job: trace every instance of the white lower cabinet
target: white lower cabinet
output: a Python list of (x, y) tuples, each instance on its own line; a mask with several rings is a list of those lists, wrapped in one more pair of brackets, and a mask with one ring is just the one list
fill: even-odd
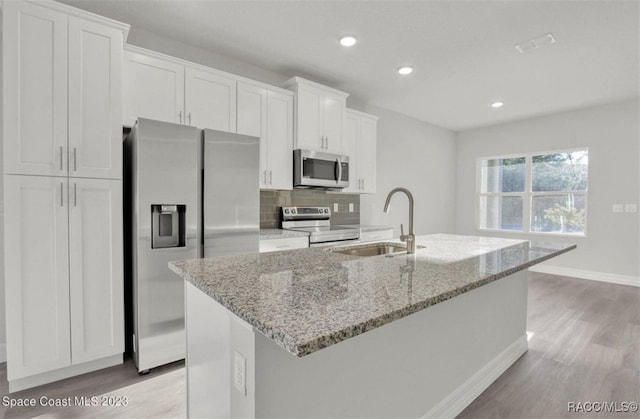
[(361, 229), (359, 240), (361, 242), (375, 241), (384, 240), (389, 240), (393, 238), (394, 233), (394, 229), (395, 228), (391, 227), (387, 229), (379, 229), (371, 231), (362, 231)]
[(75, 373), (64, 373), (61, 369), (111, 357), (112, 363), (121, 362), (124, 348), (122, 225), (122, 184), (120, 180), (10, 175), (5, 175), (5, 199), (8, 204), (5, 211), (5, 270), (7, 333), (7, 377), (12, 391), (57, 380), (92, 368), (74, 369)]
[(259, 244), (259, 252), (262, 253), (278, 251), (298, 249), (305, 248), (309, 248), (309, 241), (308, 237), (293, 237), (291, 238), (260, 239)]

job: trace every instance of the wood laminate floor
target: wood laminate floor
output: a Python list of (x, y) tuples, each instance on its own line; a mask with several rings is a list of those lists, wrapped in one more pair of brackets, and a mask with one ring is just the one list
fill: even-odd
[[(531, 274), (529, 284), (528, 327), (530, 334), (529, 351), (524, 355), (466, 409), (458, 418), (640, 418), (640, 413), (624, 413), (568, 412), (568, 402), (640, 402), (640, 288), (541, 274)], [(122, 365), (28, 390), (9, 394), (6, 379), (6, 364), (0, 364), (0, 396), (12, 399), (37, 398), (62, 399), (86, 396), (114, 396), (127, 397), (128, 405), (124, 407), (61, 407), (7, 408), (0, 405), (0, 415), (10, 418), (186, 418), (184, 364), (180, 362), (156, 369), (144, 377), (138, 374), (131, 360)]]

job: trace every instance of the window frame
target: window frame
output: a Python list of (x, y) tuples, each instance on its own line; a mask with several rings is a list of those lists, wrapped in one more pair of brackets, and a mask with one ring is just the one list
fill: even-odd
[[(588, 164), (587, 171), (587, 189), (583, 191), (532, 191), (533, 173), (533, 156), (539, 156), (553, 154), (570, 153), (580, 151), (586, 151), (589, 155), (589, 147), (577, 147), (573, 148), (556, 150), (506, 154), (478, 157), (476, 160), (476, 182), (475, 223), (477, 231), (481, 232), (504, 233), (519, 235), (532, 235), (549, 237), (552, 236), (558, 237), (583, 238), (587, 238), (588, 222), (588, 198), (590, 171), (590, 164)], [(533, 198), (537, 196), (563, 196), (569, 193), (573, 193), (584, 197), (585, 225), (582, 233), (569, 233), (553, 232), (531, 231), (531, 215), (533, 202)], [(525, 169), (524, 192), (481, 192), (482, 188), (482, 180), (481, 171), (483, 161), (489, 160), (522, 158), (525, 157)], [(480, 207), (480, 201), (482, 196), (486, 197), (499, 196), (515, 196), (522, 197), (523, 203), (523, 211), (522, 230), (516, 230), (489, 228), (482, 228), (480, 216), (481, 212)]]

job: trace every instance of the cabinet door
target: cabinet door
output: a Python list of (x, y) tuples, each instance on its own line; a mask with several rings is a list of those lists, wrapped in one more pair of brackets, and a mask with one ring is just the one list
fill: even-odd
[(242, 134), (260, 137), (260, 175), (259, 184), (261, 189), (268, 188), (269, 182), (267, 158), (267, 145), (266, 130), (267, 120), (266, 116), (267, 104), (267, 91), (263, 88), (245, 83), (238, 82), (237, 89), (237, 133)]
[(11, 174), (66, 175), (67, 167), (67, 18), (64, 14), (26, 2), (6, 1), (3, 6), (3, 28), (4, 114), (4, 171)]
[(291, 190), (293, 186), (293, 96), (273, 91), (267, 92), (267, 118), (266, 129), (267, 161), (266, 166), (269, 172), (267, 178), (269, 184), (267, 188), (285, 190)]
[(184, 123), (184, 66), (172, 62), (130, 51), (124, 51), (124, 90), (123, 104), (124, 108), (124, 125), (133, 126), (139, 117), (176, 123)]
[(71, 328), (71, 345), (72, 363), (76, 364), (122, 353), (124, 349), (123, 264), (122, 209), (122, 182), (118, 180), (94, 179), (69, 179), (69, 268)]
[(296, 118), (297, 118), (296, 139), (296, 148), (310, 149), (324, 151), (324, 145), (322, 129), (322, 102), (323, 92), (319, 90), (307, 86), (299, 85), (297, 89)]
[(90, 21), (69, 17), (69, 78), (70, 82), (69, 99), (69, 175), (83, 177), (114, 178), (122, 178), (122, 83), (122, 32)]
[(230, 132), (236, 132), (236, 80), (214, 73), (186, 67), (186, 80), (185, 84), (186, 94), (185, 98), (186, 124), (204, 129), (206, 128)]
[(358, 170), (359, 176), (362, 180), (362, 192), (367, 193), (376, 193), (376, 178), (377, 138), (377, 121), (371, 118), (363, 117), (360, 122), (360, 130), (358, 148)]
[(345, 110), (346, 102), (345, 98), (333, 95), (328, 93), (324, 95), (322, 103), (323, 125), (323, 132), (325, 139), (325, 149), (329, 152), (340, 154), (342, 153)]
[(345, 121), (345, 128), (343, 153), (349, 157), (349, 187), (344, 189), (343, 192), (350, 193), (359, 193), (361, 186), (361, 180), (357, 169), (359, 161), (358, 147), (359, 127), (359, 117), (347, 111)]
[(6, 175), (5, 180), (5, 202), (12, 204), (6, 206), (5, 219), (5, 275), (7, 342), (7, 376), (9, 381), (70, 365), (69, 298), (68, 261), (68, 211), (67, 178)]

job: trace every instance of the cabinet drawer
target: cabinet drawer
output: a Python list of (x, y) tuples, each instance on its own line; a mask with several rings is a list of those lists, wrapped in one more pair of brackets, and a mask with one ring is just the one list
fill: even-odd
[(259, 245), (259, 253), (288, 250), (304, 248), (308, 248), (309, 244), (308, 237), (294, 237), (292, 238), (268, 239), (260, 240)]

